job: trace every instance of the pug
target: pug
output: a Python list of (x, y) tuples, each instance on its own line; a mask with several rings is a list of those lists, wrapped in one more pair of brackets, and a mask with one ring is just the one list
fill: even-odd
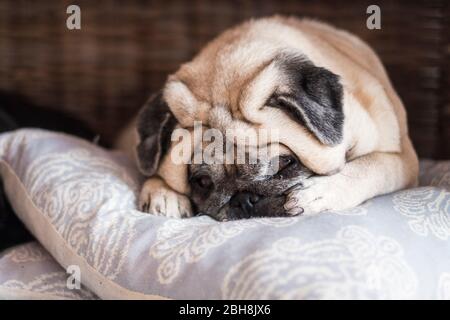
[[(408, 135), (406, 112), (400, 99), (395, 91), (381, 62), (373, 50), (356, 36), (323, 23), (307, 19), (276, 16), (246, 22), (223, 33), (204, 47), (193, 60), (181, 66), (178, 71), (169, 76), (161, 92), (152, 96), (118, 140), (117, 146), (136, 157), (141, 172), (148, 177), (142, 188), (139, 199), (140, 210), (150, 213), (179, 218), (202, 214), (221, 220), (261, 217), (308, 215), (330, 210), (342, 210), (354, 207), (373, 197), (416, 185), (418, 173), (418, 159)], [(174, 161), (173, 152), (180, 142), (173, 139), (174, 132), (181, 129), (191, 132), (196, 123), (223, 133), (227, 131), (246, 132), (263, 129), (279, 131), (277, 142), (267, 139), (257, 144), (278, 145), (278, 151), (253, 163), (231, 163), (223, 164)]]

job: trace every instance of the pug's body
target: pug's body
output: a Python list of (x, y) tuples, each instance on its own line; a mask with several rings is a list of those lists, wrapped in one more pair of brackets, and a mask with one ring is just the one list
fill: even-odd
[[(319, 22), (276, 16), (247, 22), (225, 32), (211, 42), (190, 62), (185, 64), (174, 74), (169, 77), (161, 93), (153, 96), (118, 141), (118, 147), (136, 155), (141, 171), (148, 176), (140, 194), (140, 206), (143, 211), (171, 217), (188, 217), (198, 213), (204, 213), (221, 220), (267, 216), (285, 216), (351, 208), (370, 198), (415, 185), (418, 173), (418, 160), (408, 134), (405, 110), (376, 54), (357, 37)], [(262, 160), (257, 165), (243, 164), (176, 164), (170, 155), (176, 143), (171, 141), (171, 135), (176, 128), (192, 128), (197, 120), (204, 126), (222, 131), (255, 130), (259, 129), (278, 130), (279, 141), (265, 141), (265, 145), (275, 143), (280, 146), (278, 154), (271, 155), (280, 158), (279, 169), (267, 175), (272, 162)]]

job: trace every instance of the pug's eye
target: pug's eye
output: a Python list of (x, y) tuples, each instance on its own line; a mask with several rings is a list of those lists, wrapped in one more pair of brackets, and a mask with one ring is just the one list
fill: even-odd
[(212, 179), (207, 175), (201, 175), (192, 178), (192, 182), (193, 186), (199, 187), (200, 189), (207, 190), (211, 189), (213, 185)]
[(276, 173), (280, 173), (284, 170), (293, 165), (297, 163), (297, 162), (296, 158), (290, 155), (285, 155), (287, 156), (280, 156), (278, 160), (278, 172)]

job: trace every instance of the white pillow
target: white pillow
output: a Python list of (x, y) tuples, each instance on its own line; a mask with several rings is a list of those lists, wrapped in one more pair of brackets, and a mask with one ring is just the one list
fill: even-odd
[(71, 286), (67, 286), (68, 280), (72, 284), (69, 274), (56, 262), (42, 246), (35, 242), (31, 242), (10, 248), (0, 253), (0, 299), (12, 299), (17, 300), (28, 299), (39, 300), (43, 299), (48, 300), (62, 299), (77, 300), (96, 299), (95, 295), (82, 286), (81, 287)]
[[(450, 171), (450, 165), (446, 164), (430, 181), (439, 181), (439, 187), (425, 187), (408, 190), (374, 199), (353, 210), (326, 213), (311, 217), (301, 217), (244, 220), (219, 223), (205, 216), (186, 219), (172, 219), (144, 214), (136, 210), (136, 198), (142, 181), (133, 163), (120, 154), (106, 151), (85, 141), (66, 135), (30, 129), (0, 135), (0, 171), (9, 200), (20, 218), (62, 267), (73, 265), (80, 266), (82, 283), (101, 298), (121, 298), (154, 299), (168, 298), (191, 299), (252, 298), (280, 299), (288, 298), (450, 298), (450, 195), (444, 178)], [(434, 172), (431, 168), (427, 167), (427, 172)]]

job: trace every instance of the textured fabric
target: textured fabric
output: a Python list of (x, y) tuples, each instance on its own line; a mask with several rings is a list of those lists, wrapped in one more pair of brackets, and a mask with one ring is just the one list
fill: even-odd
[(95, 295), (84, 288), (69, 290), (67, 284), (68, 275), (61, 267), (42, 246), (35, 242), (31, 242), (6, 250), (0, 254), (0, 298), (5, 299), (96, 299)]
[(354, 209), (306, 217), (253, 219), (220, 223), (203, 216), (189, 219), (171, 219), (144, 214), (136, 210), (136, 199), (141, 181), (134, 165), (120, 154), (108, 152), (85, 141), (61, 134), (35, 130), (22, 130), (0, 136), (1, 173), (9, 199), (18, 214), (43, 245), (62, 266), (79, 265), (83, 284), (101, 298), (272, 298), (276, 299), (375, 298), (450, 298), (450, 162), (422, 162), (422, 181), (426, 185), (373, 199)]

